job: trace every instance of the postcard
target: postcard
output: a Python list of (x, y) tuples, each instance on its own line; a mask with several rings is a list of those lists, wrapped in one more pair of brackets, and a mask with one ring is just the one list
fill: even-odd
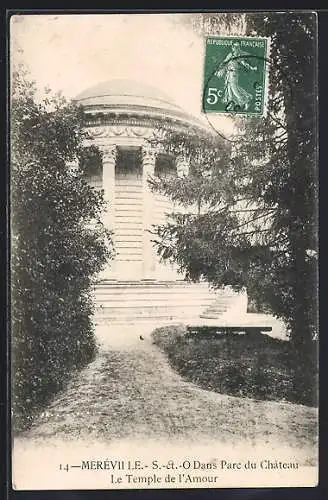
[(10, 16), (10, 159), (11, 325), (12, 487), (16, 490), (100, 490), (312, 486), (318, 485), (318, 333), (317, 17), (315, 12), (89, 13), (22, 12)]

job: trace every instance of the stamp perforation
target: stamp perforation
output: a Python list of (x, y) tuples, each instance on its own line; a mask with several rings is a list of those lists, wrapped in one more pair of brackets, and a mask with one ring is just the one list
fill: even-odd
[[(269, 85), (271, 42), (270, 37), (252, 36), (245, 35), (241, 36), (235, 35), (205, 35), (205, 45), (203, 83), (203, 95), (202, 112), (207, 113), (214, 113), (235, 116), (250, 116), (265, 117), (267, 113)], [(253, 87), (249, 88), (249, 78), (245, 70), (250, 71), (262, 71), (261, 84), (253, 83)], [(222, 79), (221, 88), (210, 86), (210, 81), (215, 75)], [(221, 53), (221, 63), (222, 67), (219, 71), (215, 66), (214, 52)], [(261, 67), (253, 66), (251, 62), (255, 57), (263, 60)], [(231, 43), (210, 43), (211, 40), (220, 41), (228, 41)], [(249, 41), (262, 43), (262, 45), (247, 45)]]

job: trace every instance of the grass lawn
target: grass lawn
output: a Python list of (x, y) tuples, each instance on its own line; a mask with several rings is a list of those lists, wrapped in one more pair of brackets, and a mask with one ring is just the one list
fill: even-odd
[(153, 342), (166, 354), (172, 367), (183, 377), (204, 389), (235, 396), (246, 397), (262, 400), (283, 401), (313, 406), (317, 406), (317, 363), (314, 355), (312, 366), (304, 370), (297, 366), (297, 362), (291, 343), (264, 335), (253, 337), (235, 334), (210, 336), (206, 336), (201, 333), (193, 337), (186, 337), (186, 329), (182, 326), (167, 326), (155, 330), (152, 335)]

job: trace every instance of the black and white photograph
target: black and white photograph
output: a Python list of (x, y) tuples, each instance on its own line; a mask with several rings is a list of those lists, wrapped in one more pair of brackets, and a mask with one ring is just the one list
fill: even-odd
[(318, 357), (319, 335), (318, 308), (318, 155), (317, 14), (313, 11), (273, 12), (61, 13), (23, 11), (11, 15), (9, 28), (10, 222), (11, 456), (13, 490), (98, 490), (275, 487), (314, 487), (318, 485)]

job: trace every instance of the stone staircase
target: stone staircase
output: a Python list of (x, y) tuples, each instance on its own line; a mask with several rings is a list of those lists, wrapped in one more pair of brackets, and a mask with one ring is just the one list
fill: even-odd
[(200, 318), (204, 319), (215, 320), (213, 319), (227, 320), (232, 319), (230, 320), (234, 321), (243, 317), (247, 314), (247, 293), (240, 293), (238, 294), (234, 292), (228, 287), (224, 291), (224, 293), (222, 293), (200, 314)]
[(195, 319), (208, 315), (219, 314), (224, 315), (241, 306), (239, 296), (229, 290), (215, 292), (210, 290), (206, 283), (191, 283), (184, 281), (101, 281), (95, 288), (95, 301), (96, 305), (95, 320), (96, 325), (110, 325), (114, 324), (154, 322), (161, 324), (173, 321), (179, 321)]

